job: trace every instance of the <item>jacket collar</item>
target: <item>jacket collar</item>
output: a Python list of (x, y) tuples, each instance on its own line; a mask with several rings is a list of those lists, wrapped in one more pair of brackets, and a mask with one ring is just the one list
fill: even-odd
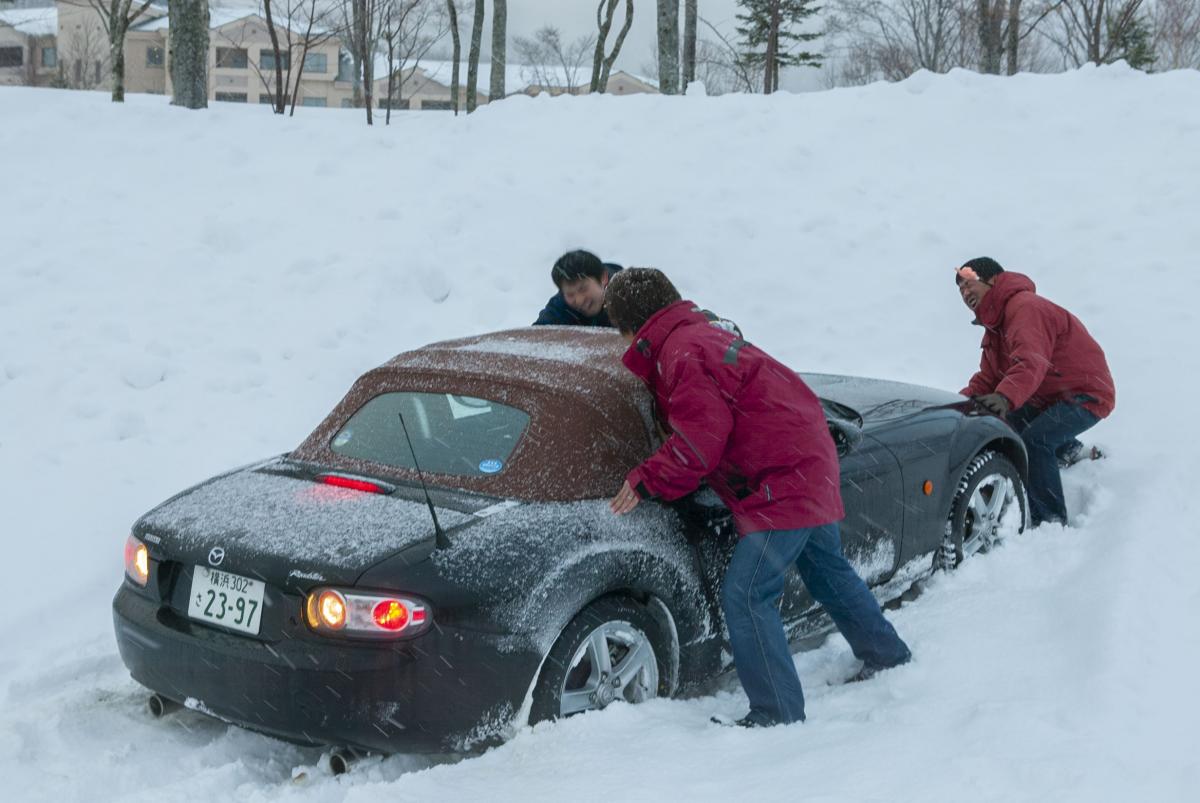
[(1009, 301), (1018, 294), (1024, 292), (1036, 292), (1035, 284), (1028, 276), (1014, 272), (1005, 272), (996, 276), (990, 290), (985, 294), (976, 311), (975, 323), (991, 330), (1001, 329), (1005, 316), (1005, 310)]
[(658, 357), (665, 342), (673, 331), (681, 326), (697, 323), (707, 325), (708, 321), (693, 301), (681, 300), (661, 309), (648, 319), (635, 335), (634, 340), (623, 356), (622, 361), (629, 370), (644, 381), (648, 382), (653, 375)]

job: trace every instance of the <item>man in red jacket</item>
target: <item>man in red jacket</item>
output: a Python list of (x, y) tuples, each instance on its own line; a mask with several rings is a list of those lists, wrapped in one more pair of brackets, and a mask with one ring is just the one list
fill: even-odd
[(722, 604), (737, 672), (750, 702), (750, 712), (736, 724), (753, 728), (804, 720), (803, 690), (789, 649), (778, 607), (788, 567), (795, 565), (812, 596), (824, 607), (863, 664), (862, 677), (906, 662), (912, 657), (867, 587), (842, 554), (838, 523), (844, 516), (840, 490), (838, 457), (820, 402), (796, 373), (729, 331), (713, 326), (696, 304), (683, 300), (666, 276), (655, 269), (629, 268), (610, 278), (605, 303), (611, 321), (631, 344), (622, 361), (652, 391), (667, 438), (654, 454), (632, 470), (610, 506), (615, 514), (629, 513), (643, 498), (679, 499), (706, 481), (730, 509), (740, 537), (722, 584)]
[(971, 397), (983, 407), (1008, 420), (1020, 434), (1028, 450), (1030, 519), (1033, 527), (1045, 522), (1068, 523), (1059, 468), (1059, 453), (1076, 445), (1076, 436), (1090, 428), (1114, 409), (1116, 392), (1103, 351), (1076, 316), (1036, 294), (1034, 282), (1022, 274), (1006, 271), (992, 258), (982, 257), (970, 260), (955, 272), (962, 301), (976, 314), (975, 323), (984, 327), (980, 369), (960, 393)]

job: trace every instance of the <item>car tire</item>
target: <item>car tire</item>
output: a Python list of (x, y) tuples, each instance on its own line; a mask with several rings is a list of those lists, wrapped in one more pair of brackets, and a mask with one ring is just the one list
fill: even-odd
[(1001, 535), (1000, 526), (1014, 502), (1019, 505), (1020, 517), (1019, 533), (1024, 530), (1028, 517), (1028, 502), (1025, 487), (1019, 471), (1007, 457), (995, 451), (983, 451), (973, 459), (959, 480), (949, 517), (946, 522), (942, 544), (934, 553), (934, 569), (955, 569), (974, 554), (985, 553), (999, 542)]
[(601, 709), (618, 699), (634, 703), (671, 694), (671, 674), (667, 661), (671, 648), (657, 620), (645, 606), (627, 597), (611, 596), (594, 601), (577, 614), (562, 632), (545, 658), (533, 695), (530, 717), (531, 724), (587, 711)]

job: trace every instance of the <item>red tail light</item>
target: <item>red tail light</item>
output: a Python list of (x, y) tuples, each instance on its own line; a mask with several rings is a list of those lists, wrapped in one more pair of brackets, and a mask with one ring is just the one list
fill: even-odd
[(406, 627), (409, 621), (409, 612), (401, 601), (394, 599), (380, 601), (373, 609), (373, 619), (378, 626), (389, 631), (398, 631)]
[(431, 625), (429, 608), (424, 602), (406, 595), (360, 593), (342, 589), (318, 588), (309, 592), (305, 607), (307, 623), (315, 632), (331, 636), (385, 639), (419, 634)]

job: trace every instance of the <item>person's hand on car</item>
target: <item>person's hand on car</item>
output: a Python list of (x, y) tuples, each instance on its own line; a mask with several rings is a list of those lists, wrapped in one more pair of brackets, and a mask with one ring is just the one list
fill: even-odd
[(974, 397), (974, 400), (978, 405), (1000, 417), (1004, 417), (1008, 414), (1010, 407), (1010, 402), (1003, 394), (997, 393), (993, 393)]
[(610, 508), (613, 513), (618, 515), (627, 513), (633, 510), (639, 502), (640, 498), (626, 480), (617, 494), (610, 502)]

